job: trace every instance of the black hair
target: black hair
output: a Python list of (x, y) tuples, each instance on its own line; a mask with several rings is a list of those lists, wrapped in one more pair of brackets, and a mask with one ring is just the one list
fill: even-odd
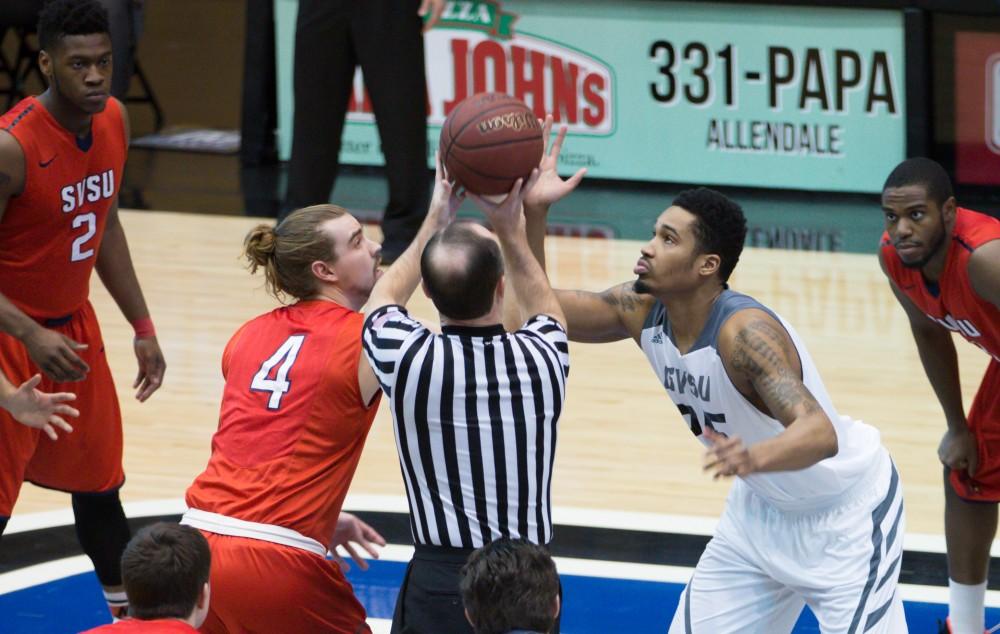
[(708, 188), (702, 187), (683, 191), (673, 200), (672, 205), (683, 208), (697, 218), (693, 228), (700, 252), (716, 254), (720, 257), (719, 275), (722, 282), (727, 282), (738, 261), (742, 251), (747, 231), (746, 221), (742, 208), (736, 203), (721, 193)]
[[(452, 319), (461, 320), (473, 319), (487, 314), (493, 306), (494, 292), (503, 273), (503, 261), (499, 247), (495, 241), (474, 231), (468, 223), (453, 223), (433, 236), (428, 242), (421, 256), (421, 273), (430, 298), (441, 315)], [(441, 261), (434, 253), (447, 246), (451, 256), (463, 258), (460, 266)]]
[(950, 178), (942, 166), (934, 160), (923, 157), (916, 157), (905, 160), (895, 167), (886, 180), (883, 189), (883, 193), (886, 189), (903, 187), (913, 185), (921, 185), (925, 187), (928, 197), (941, 206), (954, 195)]
[(88, 35), (98, 33), (109, 33), (109, 20), (107, 11), (97, 0), (49, 0), (41, 9), (38, 20), (37, 29), (40, 47), (44, 50), (50, 51), (62, 37), (70, 35)]
[(542, 547), (522, 539), (512, 539), (504, 537), (487, 544), (472, 553), (461, 571), (459, 587), (465, 608), (476, 634), (503, 634), (515, 629), (523, 629), (538, 632), (549, 632), (553, 628), (556, 617), (555, 605), (559, 592), (559, 579), (555, 564), (547, 551)]

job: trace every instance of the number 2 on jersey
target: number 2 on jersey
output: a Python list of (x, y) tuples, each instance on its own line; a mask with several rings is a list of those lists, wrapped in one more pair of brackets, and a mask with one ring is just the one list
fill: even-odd
[(78, 236), (72, 243), (71, 260), (74, 262), (83, 260), (93, 256), (95, 252), (93, 248), (83, 249), (84, 244), (88, 242), (96, 233), (96, 215), (92, 212), (87, 212), (74, 217), (72, 221), (72, 226), (74, 230), (86, 224), (86, 229), (84, 233)]
[[(279, 409), (283, 395), (289, 391), (291, 384), (288, 379), (288, 375), (297, 358), (300, 349), (306, 335), (292, 335), (263, 363), (253, 379), (251, 385), (251, 391), (270, 392), (267, 407), (271, 410)], [(278, 366), (273, 379), (269, 378), (274, 367)]]

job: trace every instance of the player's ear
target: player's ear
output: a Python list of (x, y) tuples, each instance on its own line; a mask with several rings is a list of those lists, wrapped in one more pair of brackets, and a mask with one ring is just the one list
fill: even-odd
[(942, 207), (942, 219), (947, 223), (954, 221), (957, 211), (957, 202), (954, 196), (950, 196), (944, 203)]
[(53, 60), (47, 51), (43, 49), (39, 51), (38, 58), (38, 64), (41, 71), (50, 82), (53, 71)]
[(707, 277), (715, 274), (718, 272), (721, 265), (721, 257), (717, 254), (706, 254), (701, 256), (701, 264), (699, 267), (699, 274)]
[(335, 283), (339, 281), (339, 278), (328, 262), (318, 260), (313, 262), (310, 268), (316, 279), (328, 283)]
[(205, 584), (203, 585), (196, 604), (198, 608), (205, 609), (207, 608), (210, 602), (210, 597), (211, 591), (209, 582), (205, 582)]

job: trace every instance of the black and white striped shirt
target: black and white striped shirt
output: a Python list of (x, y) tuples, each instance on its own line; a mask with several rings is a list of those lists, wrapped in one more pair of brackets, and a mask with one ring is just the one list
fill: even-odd
[(569, 362), (567, 336), (563, 326), (547, 315), (530, 318), (518, 332), (506, 333), (500, 325), (489, 327), (444, 327), (441, 335), (434, 334), (399, 306), (385, 306), (368, 315), (364, 329), (364, 351), (390, 403), (398, 452), (409, 502), (411, 527), (416, 544), (475, 548), (500, 537), (524, 538), (544, 546), (552, 537), (550, 490), (558, 419), (562, 409)]

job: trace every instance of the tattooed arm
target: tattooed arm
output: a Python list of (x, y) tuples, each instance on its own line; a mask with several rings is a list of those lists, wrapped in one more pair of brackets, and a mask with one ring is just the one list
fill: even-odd
[(826, 414), (803, 383), (801, 363), (788, 333), (773, 317), (760, 310), (745, 310), (737, 313), (724, 324), (719, 337), (719, 350), (728, 373), (737, 387), (757, 408), (781, 422), (786, 430), (774, 438), (746, 447), (738, 437), (727, 438), (709, 433), (714, 446), (708, 452), (705, 469), (713, 471), (716, 477), (748, 474), (755, 472), (780, 471), (804, 469), (837, 453), (838, 445), (835, 429)]
[(647, 315), (653, 306), (654, 300), (651, 296), (637, 294), (632, 289), (632, 282), (625, 282), (599, 293), (583, 291), (556, 290), (556, 296), (566, 317), (569, 337), (573, 341), (589, 343), (602, 343), (616, 341), (630, 337), (638, 341)]

